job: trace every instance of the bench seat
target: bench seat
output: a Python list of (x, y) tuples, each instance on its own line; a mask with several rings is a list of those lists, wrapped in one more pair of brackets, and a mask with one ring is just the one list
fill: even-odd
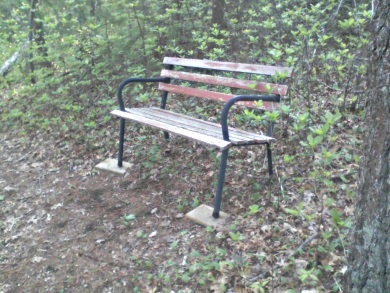
[(126, 111), (115, 110), (111, 112), (112, 115), (146, 125), (150, 126), (182, 136), (206, 145), (224, 150), (233, 145), (264, 144), (273, 141), (274, 138), (259, 134), (249, 132), (239, 129), (229, 127), (229, 135), (230, 141), (225, 141), (223, 138), (221, 125), (219, 124), (198, 119), (159, 108), (152, 107), (150, 108), (126, 108)]

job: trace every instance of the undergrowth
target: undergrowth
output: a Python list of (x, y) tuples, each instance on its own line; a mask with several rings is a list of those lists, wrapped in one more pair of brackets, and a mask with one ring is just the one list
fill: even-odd
[[(236, 220), (222, 232), (207, 228), (202, 251), (180, 251), (183, 242), (190, 247), (191, 241), (183, 230), (179, 242), (172, 242), (164, 263), (154, 264), (152, 258), (132, 257), (139, 273), (129, 277), (137, 293), (148, 287), (168, 291), (187, 287), (224, 292), (231, 288), (262, 293), (282, 288), (294, 293), (306, 287), (323, 291), (342, 292), (341, 282), (347, 253), (347, 231), (350, 226), (351, 206), (355, 195), (360, 151), (361, 119), (364, 115), (363, 82), (366, 66), (359, 54), (369, 40), (364, 26), (370, 19), (369, 6), (351, 1), (341, 6), (337, 0), (311, 4), (306, 1), (280, 1), (274, 5), (266, 1), (228, 1), (224, 12), (225, 27), (211, 23), (211, 4), (196, 0), (186, 0), (169, 3), (115, 0), (102, 2), (93, 13), (80, 1), (65, 1), (60, 10), (44, 2), (37, 9), (38, 20), (44, 29), (44, 42), (30, 44), (10, 71), (1, 77), (0, 117), (2, 134), (26, 137), (44, 133), (54, 141), (62, 141), (75, 147), (80, 154), (96, 154), (100, 157), (116, 153), (117, 123), (108, 113), (117, 107), (115, 92), (120, 80), (129, 76), (157, 76), (163, 56), (193, 57), (251, 63), (280, 64), (295, 67), (289, 96), (284, 99), (278, 113), (241, 112), (240, 122), (263, 130), (270, 118), (276, 122), (276, 176), (269, 182), (257, 148), (233, 152), (228, 168), (231, 172), (225, 200), (235, 210)], [(5, 2), (0, 4), (2, 33), (0, 63), (5, 62), (27, 40), (29, 7), (23, 2), (12, 4)], [(169, 165), (160, 144), (151, 142), (149, 130), (137, 126), (130, 130), (133, 145), (124, 155), (140, 163), (146, 171), (158, 169), (164, 178), (180, 176), (180, 166)], [(215, 177), (213, 170), (217, 165), (218, 155), (208, 151), (185, 150), (183, 156), (187, 158), (197, 157), (196, 162), (185, 167), (198, 176), (207, 176), (211, 183), (195, 199), (190, 196), (195, 187), (177, 201), (177, 209), (184, 212), (213, 197)], [(150, 85), (134, 87), (131, 92), (135, 105), (158, 104), (158, 92)], [(205, 107), (200, 104), (195, 107), (197, 114), (219, 113), (219, 106)]]

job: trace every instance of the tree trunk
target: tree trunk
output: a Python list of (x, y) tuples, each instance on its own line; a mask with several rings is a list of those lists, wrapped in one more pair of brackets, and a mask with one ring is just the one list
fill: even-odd
[(175, 0), (173, 1), (174, 5), (173, 8), (174, 6), (175, 11), (178, 11), (172, 15), (172, 20), (175, 22), (179, 22), (181, 21), (181, 17), (180, 13), (177, 13), (181, 10), (182, 6), (182, 0)]
[[(33, 60), (34, 56), (33, 52), (30, 48), (30, 53), (29, 68), (31, 73), (33, 73), (37, 64), (38, 67), (44, 67), (48, 68), (51, 67), (51, 63), (47, 60), (48, 54), (48, 50), (46, 46), (46, 43), (43, 24), (41, 20), (37, 21), (39, 19), (39, 15), (37, 18), (37, 11), (40, 4), (40, 0), (31, 0), (30, 4), (29, 25), (29, 43), (31, 44), (35, 43), (37, 45), (37, 49), (36, 53), (42, 57), (44, 61), (35, 64)], [(36, 83), (35, 77), (31, 78), (32, 83)]]
[(225, 0), (213, 0), (212, 3), (212, 22), (213, 24), (217, 24), (221, 27), (219, 28), (226, 28), (226, 24), (224, 20), (224, 16)]
[(369, 55), (366, 124), (365, 150), (360, 172), (359, 185), (355, 210), (355, 224), (350, 234), (351, 238), (351, 243), (346, 280), (346, 292), (390, 292), (390, 52), (390, 0), (378, 0), (376, 4), (372, 26), (372, 45)]
[[(35, 23), (35, 11), (39, 0), (31, 0), (30, 6), (29, 23), (29, 35), (28, 40), (29, 38), (29, 43), (32, 44), (34, 35)], [(33, 74), (35, 70), (35, 66), (33, 61), (34, 55), (31, 49), (30, 48), (29, 65), (29, 69), (31, 74)], [(30, 81), (34, 84), (37, 83), (33, 75)]]

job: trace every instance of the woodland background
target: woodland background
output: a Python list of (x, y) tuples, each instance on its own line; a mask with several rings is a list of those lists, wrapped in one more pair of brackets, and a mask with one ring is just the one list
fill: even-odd
[[(361, 156), (362, 120), (365, 114), (364, 90), (367, 61), (363, 55), (369, 41), (367, 26), (372, 14), (371, 3), (353, 0), (331, 1), (282, 0), (278, 1), (180, 0), (171, 1), (79, 0), (58, 1), (46, 0), (5, 0), (0, 3), (0, 89), (0, 131), (4, 138), (15, 138), (26, 148), (39, 145), (43, 139), (55, 146), (49, 164), (78, 172), (85, 177), (99, 176), (89, 171), (98, 160), (116, 155), (118, 122), (108, 114), (118, 106), (115, 97), (117, 86), (126, 77), (134, 76), (143, 77), (158, 76), (164, 55), (248, 63), (259, 63), (292, 66), (295, 70), (290, 93), (285, 99), (279, 112), (243, 112), (240, 118), (241, 125), (262, 130), (269, 119), (277, 121), (276, 168), (277, 174), (273, 181), (248, 179), (245, 174), (256, 172), (254, 176), (267, 177), (262, 161), (256, 165), (257, 171), (248, 166), (255, 162), (252, 149), (235, 152), (236, 164), (227, 188), (230, 203), (238, 217), (226, 231), (205, 230), (209, 247), (190, 252), (186, 263), (182, 265), (184, 247), (191, 247), (191, 241), (182, 230), (158, 261), (128, 252), (129, 261), (135, 266), (137, 273), (115, 278), (104, 276), (102, 284), (95, 280), (85, 281), (91, 290), (123, 286), (139, 292), (189, 289), (226, 291), (249, 290), (260, 292), (278, 290), (296, 292), (305, 290), (341, 292), (347, 252), (347, 231), (350, 226), (357, 183), (357, 172)], [(182, 154), (189, 169), (182, 170), (176, 165), (160, 169), (169, 150), (148, 136), (150, 131), (138, 126), (129, 132), (141, 134), (127, 154), (127, 158), (140, 166), (143, 180), (160, 181), (187, 173), (214, 178), (211, 170), (219, 156), (205, 150)], [(173, 213), (185, 212), (202, 202), (211, 201), (214, 187), (192, 184), (173, 186), (183, 191), (184, 197), (174, 197)], [(122, 229), (134, 230), (136, 241), (148, 241), (148, 234), (137, 212), (128, 212), (120, 220)], [(159, 93), (150, 86), (130, 90), (137, 104), (158, 103)], [(197, 114), (207, 116), (213, 106), (199, 103), (193, 107)], [(78, 288), (80, 279), (62, 280), (63, 288)], [(3, 209), (11, 199), (10, 191), (0, 195), (0, 205)], [(8, 232), (7, 221), (12, 212), (7, 208), (0, 229)], [(202, 167), (196, 168), (203, 161), (194, 154), (208, 157)], [(53, 281), (52, 288), (61, 289), (61, 284)], [(9, 245), (8, 240), (2, 240), (3, 249)], [(7, 257), (3, 257), (3, 266), (7, 266)], [(3, 278), (4, 285), (13, 278)]]

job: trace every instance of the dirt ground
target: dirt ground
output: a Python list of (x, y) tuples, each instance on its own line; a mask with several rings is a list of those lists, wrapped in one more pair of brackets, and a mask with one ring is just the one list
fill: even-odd
[[(215, 292), (249, 292), (242, 289), (259, 279), (272, 281), (272, 292), (286, 292), (286, 288), (296, 288), (299, 280), (294, 272), (310, 263), (304, 258), (311, 253), (296, 256), (293, 266), (282, 259), (297, 253), (303, 242), (315, 246), (318, 227), (309, 222), (302, 222), (299, 218), (286, 216), (282, 210), (301, 198), (315, 210), (317, 205), (309, 192), (299, 193), (288, 180), (282, 184), (276, 179), (270, 180), (267, 173), (265, 154), (257, 149), (232, 152), (232, 160), (228, 167), (222, 210), (232, 215), (226, 227), (212, 231), (185, 218), (185, 214), (201, 203), (212, 205), (218, 166), (216, 153), (179, 138), (166, 145), (162, 138), (151, 138), (133, 147), (126, 145), (125, 159), (135, 164), (124, 176), (94, 171), (93, 167), (107, 157), (115, 158), (115, 152), (83, 152), (61, 140), (52, 142), (44, 135), (37, 134), (33, 140), (16, 135), (0, 134), (0, 292)], [(339, 249), (330, 255), (316, 253), (317, 260), (340, 269), (344, 264), (343, 251)], [(323, 288), (330, 288), (338, 271), (323, 276)], [(292, 173), (279, 162), (277, 171), (286, 175)], [(258, 204), (260, 210), (248, 215), (249, 205)], [(210, 263), (226, 264), (226, 268), (213, 268)], [(330, 215), (322, 220), (329, 221)], [(282, 201), (283, 194), (289, 194)]]
[[(202, 250), (207, 240), (207, 229), (185, 219), (183, 214), (191, 209), (191, 202), (181, 201), (180, 196), (187, 189), (213, 193), (214, 170), (207, 155), (201, 155), (205, 150), (201, 148), (196, 150), (194, 156), (205, 158), (205, 170), (191, 171), (199, 167), (195, 163), (187, 177), (192, 154), (185, 154), (186, 160), (180, 159), (184, 151), (173, 152), (169, 147), (162, 152), (170, 155), (166, 162), (177, 162), (167, 168), (179, 168), (175, 174), (161, 175), (162, 166), (157, 169), (149, 168), (148, 177), (143, 174), (142, 167), (136, 164), (130, 173), (122, 176), (92, 171), (97, 159), (84, 158), (79, 160), (66, 145), (45, 140), (44, 136), (31, 142), (27, 139), (13, 138), (9, 135), (3, 135), (0, 139), (0, 271), (0, 292), (132, 292), (136, 286), (143, 292), (157, 292), (155, 288), (149, 288), (135, 277), (140, 269), (140, 260), (152, 267), (147, 268), (152, 274), (160, 271), (159, 266), (170, 258), (178, 263), (185, 262), (187, 253), (192, 249)], [(172, 244), (180, 242), (180, 249), (171, 254)], [(193, 197), (186, 192), (188, 201)], [(186, 292), (184, 284), (180, 292)], [(63, 156), (68, 151), (69, 157)], [(207, 204), (213, 203), (211, 198)]]
[[(106, 173), (91, 173), (92, 166), (72, 166), (71, 162), (63, 166), (57, 166), (50, 161), (50, 142), (37, 142), (29, 144), (20, 143), (18, 139), (9, 139), (4, 136), (1, 140), (0, 155), (1, 224), (0, 261), (1, 272), (0, 283), (0, 292), (62, 292), (104, 291), (111, 292), (119, 283), (122, 291), (132, 292), (133, 285), (128, 280), (134, 272), (134, 254), (146, 258), (154, 254), (154, 263), (158, 265), (159, 251), (167, 249), (176, 238), (178, 231), (189, 231), (187, 237), (197, 238), (204, 229), (183, 218), (183, 213), (178, 212), (176, 204), (172, 205), (172, 200), (163, 196), (160, 183), (152, 179), (142, 180), (136, 171), (124, 177), (117, 176)], [(126, 223), (123, 215), (134, 215), (135, 219)], [(136, 237), (136, 231), (141, 231), (145, 237)]]

